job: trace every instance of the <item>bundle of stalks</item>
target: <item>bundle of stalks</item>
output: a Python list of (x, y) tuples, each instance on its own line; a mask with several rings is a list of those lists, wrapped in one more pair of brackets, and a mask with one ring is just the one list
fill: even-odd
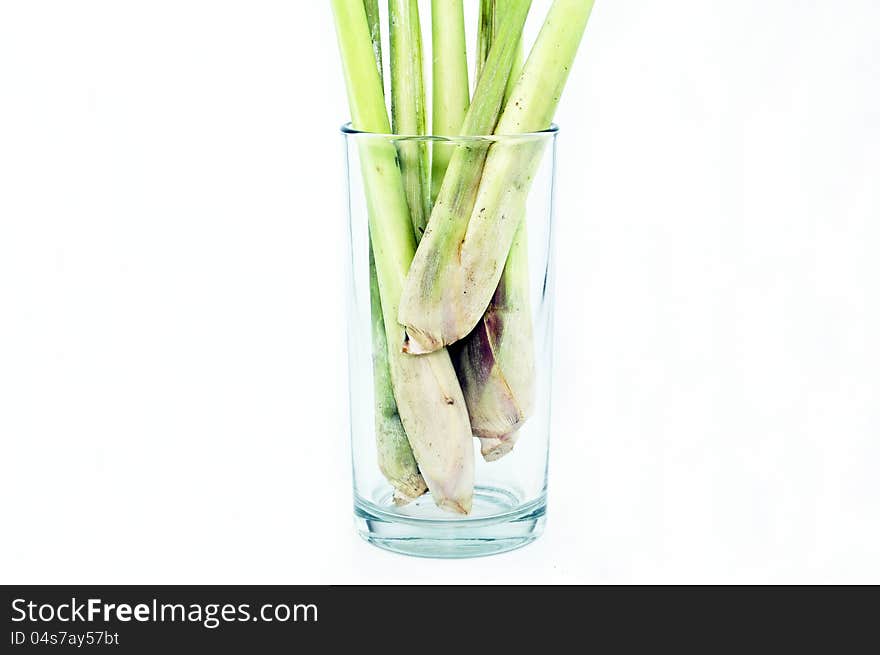
[(463, 0), (431, 0), (432, 74), (432, 132), (451, 139), (447, 142), (413, 138), (426, 135), (427, 119), (421, 22), (417, 0), (388, 0), (391, 120), (384, 97), (379, 0), (331, 0), (354, 129), (402, 138), (360, 138), (358, 146), (369, 217), (371, 306), (376, 435), (379, 467), (394, 489), (395, 502), (408, 503), (428, 490), (439, 508), (469, 514), (473, 500), (474, 470), (473, 436), (479, 439), (483, 458), (490, 462), (510, 453), (533, 407), (535, 372), (525, 213), (529, 189), (542, 157), (543, 139), (503, 137), (548, 130), (592, 9), (593, 0), (555, 0), (524, 64), (522, 34), (532, 0), (480, 0), (475, 89), (470, 97)]

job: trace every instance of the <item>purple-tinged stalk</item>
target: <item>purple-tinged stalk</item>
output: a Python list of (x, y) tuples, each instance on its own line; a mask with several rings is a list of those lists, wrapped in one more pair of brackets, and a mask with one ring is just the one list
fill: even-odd
[(492, 452), (495, 460), (512, 449), (514, 441), (509, 438), (523, 425), (533, 408), (535, 375), (533, 334), (528, 289), (527, 249), (525, 230), (521, 228), (517, 234), (500, 282), (484, 315), (473, 332), (454, 348), (456, 367), (468, 407), (473, 434), (480, 439), (483, 453)]
[[(535, 377), (533, 332), (529, 299), (528, 250), (525, 220), (519, 219), (520, 223), (499, 284), (483, 317), (472, 332), (452, 348), (453, 358), (468, 408), (474, 435), (479, 438), (483, 457), (487, 461), (494, 461), (511, 452), (518, 438), (518, 430), (532, 411)], [(503, 9), (504, 0), (483, 0), (479, 32), (480, 54), (488, 51), (494, 36), (496, 7)], [(522, 46), (520, 42), (505, 95), (507, 100), (522, 68)], [(478, 70), (483, 67), (478, 60)]]

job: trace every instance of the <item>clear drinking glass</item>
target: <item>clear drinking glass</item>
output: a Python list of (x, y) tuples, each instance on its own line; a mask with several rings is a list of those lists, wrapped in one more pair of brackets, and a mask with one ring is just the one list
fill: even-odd
[[(508, 551), (534, 541), (542, 533), (545, 522), (551, 390), (553, 323), (553, 217), (557, 127), (534, 134), (476, 137), (407, 137), (366, 133), (344, 126), (350, 236), (348, 258), (348, 340), (350, 375), (350, 414), (355, 522), (360, 536), (384, 549), (411, 555), (449, 558), (478, 556)], [(518, 411), (522, 410), (526, 418), (513, 433), (515, 448), (494, 461), (485, 461), (480, 447), (508, 449), (510, 438), (494, 441), (474, 438), (474, 492), (472, 509), (468, 515), (449, 513), (434, 505), (430, 492), (404, 505), (395, 504), (394, 490), (380, 469), (377, 442), (377, 418), (371, 313), (371, 279), (369, 215), (362, 158), (373, 149), (425, 142), (428, 151), (467, 149), (488, 152), (502, 148), (515, 157), (536, 162), (525, 184), (512, 177), (510, 183), (527, 192), (523, 225), (515, 237), (522, 262), (518, 270), (521, 286), (516, 318), (503, 314), (491, 324), (492, 330), (517, 328), (526, 336), (518, 340), (514, 357), (508, 349), (504, 363), (518, 371), (533, 369), (528, 386), (531, 390), (514, 400)], [(460, 342), (448, 347), (459, 379), (463, 379), (461, 352), (466, 347)], [(473, 416), (471, 397), (466, 395), (469, 413)]]

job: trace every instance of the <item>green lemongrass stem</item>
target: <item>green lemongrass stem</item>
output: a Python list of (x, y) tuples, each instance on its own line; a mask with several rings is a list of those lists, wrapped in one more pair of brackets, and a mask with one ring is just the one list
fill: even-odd
[[(391, 88), (392, 129), (395, 134), (410, 135), (426, 135), (426, 114), (421, 31), (417, 0), (389, 0)], [(416, 241), (420, 240), (425, 230), (430, 212), (430, 201), (428, 143), (423, 140), (403, 140), (396, 143)]]
[[(478, 30), (478, 39), (476, 65), (476, 79), (478, 79), (484, 67), (498, 28), (498, 0), (481, 0)], [(505, 89), (503, 102), (506, 103), (510, 95), (522, 69), (523, 53), (522, 39), (519, 39), (515, 53), (514, 64)], [(504, 9), (504, 0), (501, 0), (501, 9)]]
[[(432, 0), (431, 6), (432, 14), (432, 133), (436, 136), (458, 136), (470, 103), (470, 92), (468, 76), (463, 0)], [(451, 144), (438, 141), (432, 144), (431, 201), (432, 206), (436, 201), (454, 148)]]
[[(371, 324), (374, 391), (374, 417), (378, 466), (394, 489), (394, 502), (399, 505), (407, 504), (425, 493), (427, 488), (419, 470), (400, 417), (394, 396), (389, 363), (389, 354), (373, 251), (370, 244), (369, 257)], [(382, 77), (381, 25), (378, 0), (363, 0), (380, 81)]]
[(486, 63), (491, 47), (496, 24), (496, 0), (480, 0), (475, 69), (475, 79), (478, 80)]
[[(416, 354), (431, 352), (443, 346), (433, 337), (438, 331), (436, 324), (445, 320), (449, 310), (446, 296), (458, 297), (461, 293), (461, 283), (446, 273), (448, 269), (454, 268), (459, 246), (462, 241), (480, 184), (480, 178), (491, 141), (479, 140), (457, 143), (427, 228), (412, 265), (403, 290), (398, 321), (407, 327), (404, 351)], [(460, 131), (461, 136), (478, 136), (492, 133), (496, 125), (523, 28), (532, 0), (508, 0), (505, 11), (499, 15), (497, 33)], [(445, 289), (431, 278), (439, 274), (457, 285), (455, 289)], [(478, 316), (469, 327), (474, 327)]]
[[(535, 365), (532, 321), (529, 297), (528, 250), (525, 220), (516, 216), (519, 226), (500, 281), (485, 313), (473, 331), (453, 349), (456, 368), (468, 408), (474, 435), (480, 439), (482, 455), (486, 461), (495, 461), (512, 451), (517, 439), (517, 431), (531, 413), (534, 399)], [(520, 44), (507, 89), (509, 95), (522, 68), (522, 48)], [(523, 205), (520, 216), (526, 213)]]
[[(473, 498), (474, 457), (469, 421), (462, 393), (448, 352), (440, 350), (427, 357), (414, 357), (403, 354), (399, 346), (404, 336), (404, 329), (396, 320), (402, 288), (416, 246), (405, 192), (394, 145), (384, 137), (359, 137), (359, 152), (368, 209), (370, 238), (373, 250), (388, 346), (390, 375), (399, 414), (420, 470), (436, 504), (446, 510), (466, 514), (470, 512)], [(366, 14), (361, 0), (331, 0), (353, 125), (358, 130), (382, 134), (389, 133), (390, 127), (379, 76), (374, 63)]]
[(511, 73), (508, 78), (508, 82), (505, 91), (503, 103), (505, 107), (512, 93), (521, 72), (523, 64), (523, 44), (521, 38), (515, 51), (514, 62)]
[(381, 19), (379, 7), (379, 0), (363, 0), (364, 7), (370, 31), (371, 42), (381, 84), (384, 86), (383, 64), (381, 38)]
[[(521, 141), (498, 142), (491, 150), (485, 164), (471, 215), (453, 214), (447, 222), (435, 226), (433, 220), (413, 262), (404, 289), (399, 318), (405, 324), (411, 352), (429, 352), (455, 342), (470, 333), (483, 315), (497, 287), (519, 223), (513, 219), (519, 216), (542, 156), (545, 139), (524, 137)], [(544, 24), (495, 130), (497, 134), (527, 134), (547, 129), (550, 125), (593, 6), (593, 0), (554, 0)], [(447, 173), (444, 188), (462, 184)]]

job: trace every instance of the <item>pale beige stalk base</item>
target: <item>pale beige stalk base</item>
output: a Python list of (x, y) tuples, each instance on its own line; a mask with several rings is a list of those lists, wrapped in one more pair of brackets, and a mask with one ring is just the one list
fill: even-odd
[[(474, 457), (471, 431), (465, 401), (448, 353), (445, 349), (423, 356), (414, 356), (398, 353), (391, 361), (391, 373), (400, 416), (421, 474), (436, 504), (444, 510), (468, 514), (472, 506), (474, 478)], [(402, 329), (397, 325), (401, 337)]]
[(421, 475), (417, 474), (405, 480), (397, 480), (393, 495), (393, 501), (395, 505), (400, 506), (406, 505), (415, 500), (427, 492), (427, 487)]
[(438, 507), (446, 511), (459, 514), (466, 515), (470, 513), (472, 506), (472, 502), (462, 503), (446, 499), (442, 499), (437, 502)]
[(407, 327), (404, 332), (404, 338), (402, 348), (402, 352), (414, 355), (422, 355), (434, 352), (444, 347), (441, 341), (433, 338), (431, 334), (424, 332), (412, 327)]
[(512, 451), (519, 437), (519, 432), (514, 432), (503, 437), (480, 437), (481, 454), (486, 462), (492, 462), (500, 459)]

